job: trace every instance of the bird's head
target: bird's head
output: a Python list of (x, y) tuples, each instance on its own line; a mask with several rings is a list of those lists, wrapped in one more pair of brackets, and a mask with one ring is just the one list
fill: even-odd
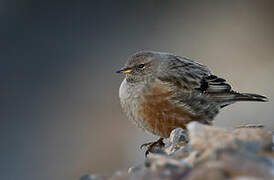
[(126, 74), (126, 78), (128, 82), (142, 82), (153, 79), (159, 70), (163, 63), (165, 58), (163, 58), (169, 54), (165, 53), (149, 51), (142, 51), (136, 53), (130, 57), (123, 68), (116, 72), (119, 73)]

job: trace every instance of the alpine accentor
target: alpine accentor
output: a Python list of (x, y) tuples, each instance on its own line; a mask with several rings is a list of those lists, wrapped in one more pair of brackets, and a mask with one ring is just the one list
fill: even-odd
[(133, 121), (139, 127), (146, 131), (161, 137), (157, 142), (162, 142), (163, 138), (168, 137), (171, 131), (178, 127), (185, 128), (187, 124), (192, 121), (197, 121), (206, 124), (210, 124), (221, 108), (239, 101), (260, 101), (264, 102), (268, 99), (261, 95), (245, 93), (240, 93), (232, 90), (230, 85), (223, 79), (213, 75), (207, 67), (199, 63), (187, 58), (174, 55), (169, 53), (146, 51), (142, 52), (138, 52), (129, 58), (125, 67), (116, 72), (119, 73), (127, 74), (120, 87), (119, 94), (122, 107), (129, 119)]

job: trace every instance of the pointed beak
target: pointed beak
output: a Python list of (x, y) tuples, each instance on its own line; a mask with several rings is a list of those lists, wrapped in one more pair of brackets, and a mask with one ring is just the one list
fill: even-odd
[(132, 69), (128, 67), (123, 67), (123, 68), (117, 71), (116, 72), (116, 73), (127, 74), (133, 71), (132, 70)]

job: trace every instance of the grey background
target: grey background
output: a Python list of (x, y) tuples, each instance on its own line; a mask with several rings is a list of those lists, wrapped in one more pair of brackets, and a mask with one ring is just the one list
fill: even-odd
[(85, 173), (99, 173), (108, 174), (118, 169), (126, 169), (141, 162), (144, 157), (138, 145), (155, 138), (145, 134), (130, 123), (120, 109), (118, 95), (118, 89), (123, 77), (113, 73), (121, 67), (129, 55), (141, 49), (172, 52), (178, 55), (190, 57), (209, 66), (213, 72), (229, 81), (236, 90), (267, 95), (270, 99), (270, 103), (239, 103), (226, 108), (216, 118), (215, 125), (230, 128), (237, 125), (255, 123), (264, 124), (273, 131), (274, 123), (272, 115), (274, 108), (273, 97), (274, 79), (274, 5), (273, 1), (256, 0), (208, 1), (166, 1), (162, 0), (116, 1), (59, 1), (25, 0), (0, 0), (0, 62), (0, 111), (1, 115), (0, 138), (0, 179), (27, 179), (77, 179)]

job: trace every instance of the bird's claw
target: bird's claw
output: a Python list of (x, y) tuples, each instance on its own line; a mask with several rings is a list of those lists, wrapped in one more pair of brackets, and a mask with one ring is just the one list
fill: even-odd
[(163, 138), (159, 138), (158, 140), (154, 142), (150, 142), (142, 144), (140, 147), (140, 149), (144, 149), (142, 148), (147, 147), (147, 149), (145, 153), (145, 157), (147, 157), (147, 156), (155, 146), (162, 147), (166, 146), (165, 145), (163, 141)]

